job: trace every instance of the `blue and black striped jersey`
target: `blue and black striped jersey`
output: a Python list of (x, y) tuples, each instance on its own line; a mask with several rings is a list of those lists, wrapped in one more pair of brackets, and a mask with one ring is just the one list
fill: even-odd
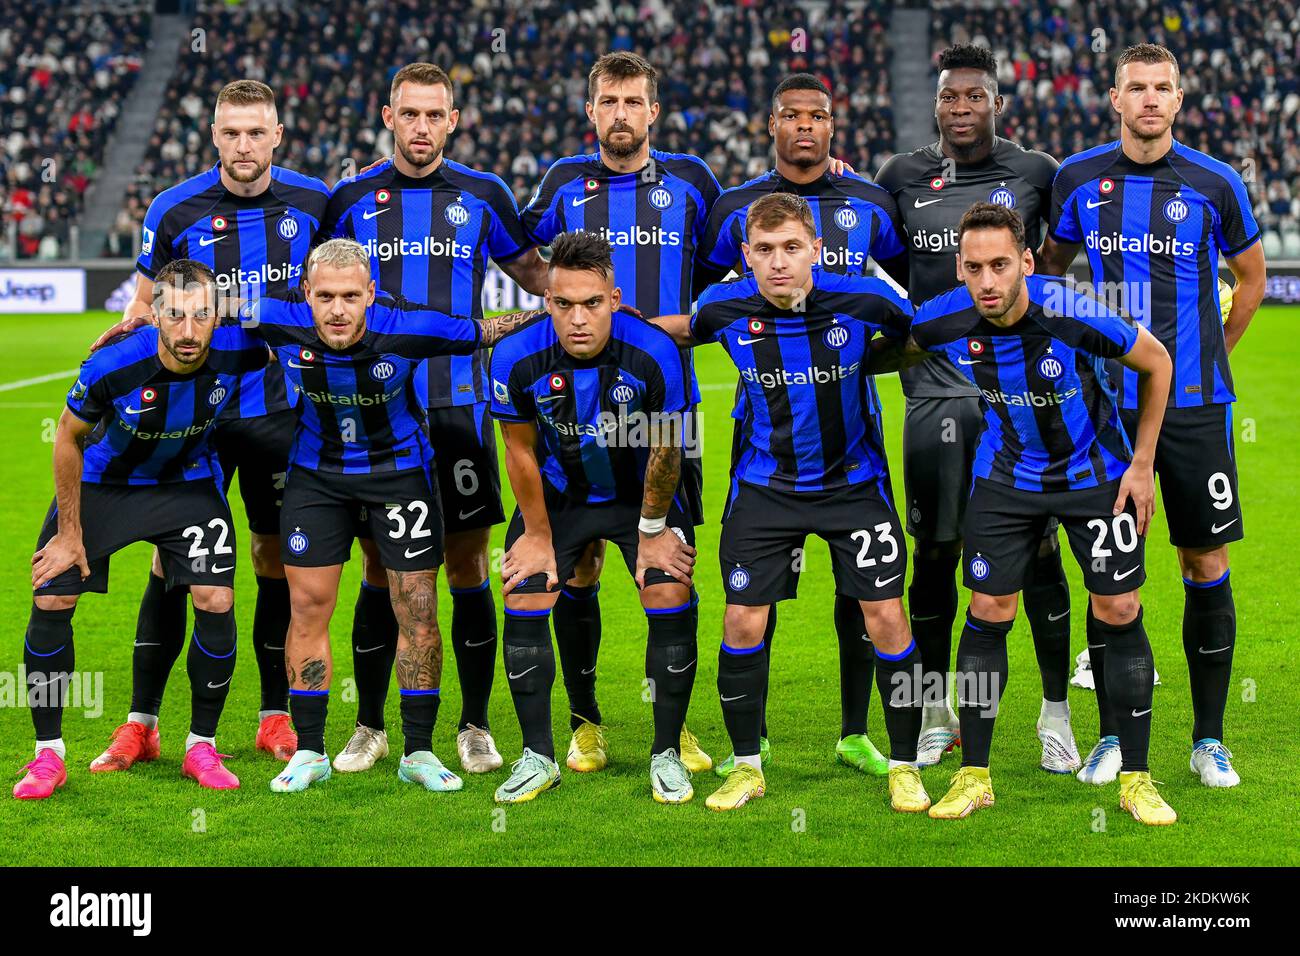
[[(1050, 233), (1055, 242), (1084, 245), (1092, 283), (1100, 297), (1120, 303), (1122, 311), (1154, 334), (1169, 351), (1174, 371), (1169, 404), (1180, 408), (1235, 401), (1223, 331), (1218, 292), (1218, 256), (1235, 257), (1261, 238), (1245, 185), (1231, 166), (1175, 141), (1168, 153), (1153, 163), (1139, 164), (1126, 157), (1118, 140), (1074, 155), (1064, 161), (1053, 182)], [(1137, 407), (1137, 374), (1124, 369), (1119, 390), (1121, 408)]]
[(296, 297), (287, 300), (264, 298), (249, 304), (245, 311), (246, 327), (263, 338), (283, 365), (288, 383), (300, 393), (298, 424), (290, 457), (290, 466), (346, 474), (367, 474), (428, 466), (434, 454), (424, 428), (425, 414), (415, 390), (414, 375), (423, 360), (446, 354), (471, 355), (481, 344), (480, 323), (386, 297), (368, 308), (364, 334), (356, 344), (343, 351), (330, 350), (317, 335), (310, 306)]
[(196, 372), (180, 374), (166, 368), (159, 357), (158, 329), (147, 325), (117, 339), (92, 354), (81, 367), (65, 402), (71, 414), (96, 426), (87, 441), (84, 455), (82, 481), (114, 485), (154, 485), (222, 477), (211, 442), (213, 422), (232, 399), (240, 377), (265, 367), (270, 357), (264, 342), (235, 325), (216, 328), (207, 360)]
[[(339, 183), (332, 192), (320, 239), (342, 236), (363, 244), (370, 256), (372, 276), (379, 291), (453, 315), (481, 318), (483, 281), (488, 259), (507, 262), (534, 246), (520, 225), (514, 197), (499, 177), (444, 159), (434, 171), (418, 179), (402, 174), (391, 161)], [(416, 379), (417, 391), (425, 408), (442, 408), (486, 401), (486, 349), (467, 356), (443, 356), (430, 360)]]
[(502, 339), (492, 351), (492, 415), (506, 422), (536, 422), (541, 440), (539, 447), (542, 475), (555, 489), (577, 500), (593, 503), (615, 501), (641, 503), (651, 429), (665, 422), (682, 434), (682, 411), (689, 406), (685, 367), (679, 348), (662, 329), (618, 310), (612, 316), (609, 342), (597, 356), (579, 360), (561, 346), (550, 315), (544, 315)]
[(856, 275), (864, 273), (869, 257), (879, 263), (906, 255), (900, 218), (894, 197), (885, 189), (854, 173), (837, 176), (828, 173), (808, 184), (792, 183), (773, 169), (759, 177), (725, 191), (713, 208), (701, 247), (701, 258), (717, 268), (728, 269), (739, 266), (744, 271), (741, 243), (745, 240), (745, 224), (749, 206), (764, 195), (776, 192), (792, 193), (807, 199), (812, 211), (817, 234), (824, 241), (819, 265), (832, 272)]
[(872, 337), (878, 332), (895, 339), (907, 335), (912, 307), (883, 281), (872, 277), (847, 276), (814, 266), (812, 290), (797, 309), (782, 309), (763, 297), (752, 274), (711, 286), (704, 292), (690, 321), (691, 333), (698, 342), (721, 342), (740, 372), (741, 393), (735, 415), (741, 419), (740, 452), (733, 471), (740, 481), (794, 492), (827, 490), (867, 481), (886, 482), (888, 469), (881, 433), (878, 396), (864, 366)]
[(920, 347), (946, 356), (978, 389), (986, 411), (973, 466), (974, 476), (1038, 493), (1090, 488), (1120, 478), (1133, 455), (1119, 418), (1113, 389), (1104, 362), (1130, 352), (1137, 338), (1137, 328), (1096, 301), (1072, 288), (1067, 280), (1033, 274), (1025, 278), (1031, 303), (1024, 317), (1009, 329), (992, 324), (979, 313), (965, 285), (927, 301), (917, 310), (911, 334)]
[[(206, 264), (215, 272), (220, 291), (247, 299), (268, 295), (279, 296), (297, 288), (327, 205), (328, 189), (320, 180), (272, 165), (270, 187), (253, 198), (236, 196), (223, 187), (219, 165), (208, 170), (162, 192), (151, 202), (144, 221), (141, 253), (135, 268), (151, 280), (164, 265), (176, 259), (192, 259)], [(286, 392), (282, 371), (273, 364), (243, 380), (225, 415), (252, 418), (293, 407), (296, 398)]]

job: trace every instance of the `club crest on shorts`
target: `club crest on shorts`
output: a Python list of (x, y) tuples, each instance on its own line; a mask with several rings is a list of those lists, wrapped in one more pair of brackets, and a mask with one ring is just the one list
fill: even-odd
[(734, 591), (742, 591), (750, 585), (751, 578), (750, 573), (742, 567), (738, 566), (731, 571), (728, 576), (727, 581), (729, 588)]
[(461, 202), (457, 201), (448, 205), (444, 212), (444, 216), (447, 222), (454, 227), (458, 228), (462, 227), (468, 223), (470, 219), (470, 212)]
[(392, 377), (396, 371), (395, 365), (390, 361), (386, 359), (381, 359), (372, 366), (369, 374), (376, 382), (382, 382)]
[(823, 342), (828, 348), (839, 350), (849, 343), (851, 339), (851, 330), (844, 325), (836, 323), (827, 328), (823, 333)]
[(1039, 374), (1043, 378), (1052, 381), (1058, 380), (1064, 374), (1064, 364), (1054, 355), (1049, 354), (1043, 356), (1039, 361), (1037, 366)]
[(978, 581), (982, 581), (987, 578), (991, 571), (991, 567), (988, 561), (982, 556), (977, 554), (970, 562), (970, 572), (972, 577)]
[(227, 393), (225, 386), (218, 384), (209, 394), (207, 398), (208, 404), (214, 408), (220, 404), (225, 398)]
[(846, 232), (853, 231), (859, 224), (859, 217), (856, 211), (849, 205), (845, 205), (837, 209), (834, 215), (834, 221), (839, 228)]
[(671, 191), (660, 184), (650, 191), (648, 198), (651, 205), (658, 210), (662, 211), (667, 209), (672, 205), (673, 199)]
[(1176, 225), (1185, 221), (1190, 213), (1190, 207), (1187, 201), (1178, 194), (1167, 201), (1163, 208), (1163, 215), (1169, 223)]
[(293, 533), (290, 534), (287, 540), (287, 545), (291, 553), (295, 555), (300, 555), (304, 553), (309, 546), (309, 541), (308, 536), (296, 527)]
[(291, 214), (287, 213), (279, 220), (277, 227), (277, 232), (280, 237), (286, 241), (290, 241), (296, 237), (299, 231), (299, 226), (297, 221)]

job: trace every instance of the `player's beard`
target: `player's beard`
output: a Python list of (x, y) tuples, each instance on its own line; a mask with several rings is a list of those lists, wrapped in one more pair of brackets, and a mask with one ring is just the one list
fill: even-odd
[(953, 144), (950, 140), (945, 143), (949, 155), (959, 163), (968, 163), (981, 158), (989, 149), (994, 135), (993, 131), (989, 129), (980, 134), (976, 139), (967, 144)]
[(1144, 114), (1131, 124), (1126, 124), (1129, 131), (1135, 138), (1144, 141), (1160, 140), (1169, 130), (1172, 125), (1172, 119), (1155, 131), (1149, 131), (1142, 128), (1140, 122), (1148, 114)]
[(411, 166), (421, 169), (431, 166), (441, 158), (445, 147), (445, 139), (440, 142), (432, 139), (432, 147), (427, 159), (421, 159), (403, 143), (397, 143), (396, 147), (403, 157)]
[[(609, 131), (606, 136), (600, 140), (601, 148), (610, 156), (617, 159), (625, 159), (635, 155), (641, 149), (648, 139), (648, 131), (638, 138), (630, 128), (624, 127), (618, 127)], [(613, 140), (613, 135), (620, 132), (632, 133), (631, 137), (625, 145), (616, 145)]]
[(1023, 275), (1017, 279), (1008, 296), (1004, 300), (1005, 304), (995, 312), (987, 312), (977, 303), (977, 309), (984, 318), (995, 322), (1001, 319), (1015, 307), (1018, 302), (1023, 284)]
[(236, 182), (245, 183), (254, 182), (266, 173), (270, 165), (269, 159), (264, 163), (252, 160), (256, 164), (254, 171), (250, 173), (240, 172), (234, 161), (223, 165), (224, 170), (229, 177)]
[(200, 347), (193, 358), (187, 358), (178, 351), (183, 346), (201, 346), (200, 342), (193, 340), (184, 339), (173, 341), (160, 334), (160, 338), (165, 349), (182, 365), (195, 367), (203, 363), (206, 359), (210, 350), (210, 344), (206, 347)]

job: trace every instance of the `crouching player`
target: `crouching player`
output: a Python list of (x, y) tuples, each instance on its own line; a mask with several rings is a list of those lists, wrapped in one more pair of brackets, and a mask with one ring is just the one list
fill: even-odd
[[(66, 782), (65, 747), (61, 737), (63, 704), (74, 669), (73, 616), (81, 593), (107, 591), (110, 555), (135, 542), (148, 541), (159, 550), (168, 586), (189, 586), (196, 620), (186, 663), (192, 690), (191, 728), (181, 773), (210, 789), (237, 789), (240, 781), (223, 765), (215, 747), (215, 735), (235, 667), (236, 633), (232, 592), (236, 559), (232, 521), (212, 443), (213, 425), (242, 374), (265, 367), (269, 356), (265, 344), (236, 327), (217, 328), (217, 285), (211, 269), (193, 260), (174, 260), (156, 275), (151, 305), (155, 324), (118, 338), (83, 362), (56, 431), (53, 468), (57, 495), (41, 530), (32, 565), (33, 604), (24, 642), (24, 657), (37, 754), (13, 792), (18, 799), (46, 798)], [(157, 730), (148, 737), (143, 760), (159, 756)]]
[(507, 471), (518, 505), (508, 528), (502, 572), (505, 608), (504, 665), (523, 735), (524, 752), (494, 796), (499, 803), (525, 802), (560, 783), (551, 725), (550, 697), (556, 669), (548, 618), (559, 596), (558, 585), (572, 579), (579, 561), (591, 544), (607, 539), (618, 546), (637, 584), (648, 621), (646, 676), (652, 693), (654, 732), (650, 763), (651, 795), (660, 803), (685, 803), (694, 792), (678, 749), (696, 671), (696, 597), (691, 582), (695, 554), (693, 525), (680, 504), (683, 413), (690, 403), (689, 384), (681, 352), (665, 332), (620, 310), (609, 242), (592, 232), (559, 234), (552, 245), (546, 301), (548, 316), (503, 339), (491, 356), (492, 414), (502, 423)]
[[(735, 768), (705, 803), (713, 810), (731, 810), (765, 793), (759, 742), (768, 680), (762, 649), (771, 605), (796, 596), (805, 536), (816, 533), (829, 543), (837, 594), (856, 599), (874, 648), (875, 672), (890, 742), (888, 788), (895, 811), (922, 812), (930, 805), (916, 766), (923, 694), (912, 676), (920, 661), (902, 605), (906, 559), (903, 532), (893, 504), (887, 461), (877, 421), (879, 401), (866, 367), (877, 331), (902, 343), (911, 317), (911, 306), (879, 279), (836, 274), (815, 266), (823, 246), (806, 199), (778, 191), (752, 203), (745, 222), (744, 258), (754, 273), (707, 288), (692, 317), (671, 316), (656, 320), (682, 344), (721, 342), (740, 372), (741, 447), (724, 516), (719, 554), (727, 603), (717, 685), (725, 723), (734, 746)], [(852, 666), (869, 667), (866, 652)]]
[[(1147, 767), (1153, 697), (1153, 655), (1143, 624), (1138, 590), (1144, 581), (1144, 540), (1154, 509), (1154, 456), (1172, 374), (1168, 353), (1156, 338), (1055, 278), (1035, 276), (1022, 221), (1014, 211), (989, 203), (976, 203), (959, 223), (957, 275), (964, 285), (919, 307), (908, 348), (945, 354), (980, 390), (986, 415), (975, 458), (973, 486), (965, 518), (964, 581), (973, 594), (956, 656), (962, 764), (947, 795), (928, 811), (933, 818), (957, 819), (994, 802), (988, 762), (995, 718), (1008, 673), (1007, 636), (1016, 614), (1018, 593), (1048, 520), (1055, 517), (1064, 526), (1090, 594), (1089, 632), (1106, 640), (1106, 688), (1117, 720), (1122, 758), (1120, 806), (1144, 824), (1170, 824), (1177, 816), (1156, 790)], [(1113, 388), (1102, 365), (1111, 358), (1137, 373), (1139, 418), (1134, 448), (1121, 425)]]

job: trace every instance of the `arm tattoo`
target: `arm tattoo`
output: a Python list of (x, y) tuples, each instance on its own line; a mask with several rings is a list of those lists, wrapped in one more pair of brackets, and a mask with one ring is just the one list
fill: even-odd
[(641, 516), (647, 518), (658, 518), (666, 516), (679, 482), (682, 451), (678, 445), (652, 447), (649, 454), (644, 479), (643, 502), (641, 508)]
[(442, 642), (437, 622), (436, 575), (435, 571), (399, 572), (389, 570), (388, 575), (394, 610), (399, 626), (399, 642), (395, 661), (399, 687), (406, 689), (437, 689), (440, 685), (443, 657)]
[(485, 346), (494, 344), (507, 334), (542, 314), (544, 310), (528, 310), (511, 312), (479, 320), (482, 342)]

